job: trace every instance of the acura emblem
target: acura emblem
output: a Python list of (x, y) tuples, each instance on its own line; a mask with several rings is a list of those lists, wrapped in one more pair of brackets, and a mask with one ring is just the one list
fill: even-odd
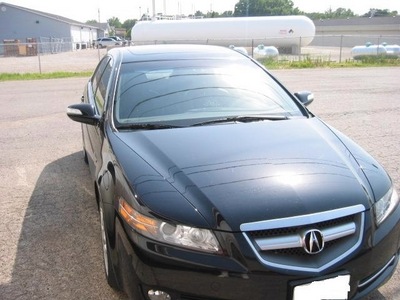
[(305, 251), (309, 254), (316, 254), (320, 252), (324, 249), (324, 239), (323, 235), (321, 231), (316, 229), (312, 229), (305, 232), (303, 236), (303, 247)]

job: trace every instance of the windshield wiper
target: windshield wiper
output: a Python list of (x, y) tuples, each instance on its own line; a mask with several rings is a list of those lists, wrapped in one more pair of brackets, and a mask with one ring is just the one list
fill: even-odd
[[(200, 126), (212, 124), (222, 123), (237, 122), (241, 122), (243, 123), (270, 120), (268, 121), (286, 120), (289, 118), (284, 115), (240, 115), (242, 116), (237, 116), (221, 118), (213, 119), (193, 124), (188, 126)], [(115, 127), (119, 130), (149, 130), (164, 129), (181, 128), (186, 126), (180, 126), (167, 124), (147, 123), (135, 123), (133, 124), (122, 124)]]
[(244, 122), (242, 123), (261, 121), (269, 120), (270, 121), (287, 120), (288, 118), (287, 116), (283, 115), (242, 115), (240, 116), (228, 117), (224, 118), (214, 119), (205, 121), (198, 123), (193, 124), (190, 126), (201, 126), (205, 125), (221, 123), (238, 122)]
[(165, 124), (147, 123), (139, 123), (135, 124), (126, 124), (120, 125), (116, 127), (119, 130), (149, 130), (164, 129), (179, 128), (182, 126), (177, 126)]

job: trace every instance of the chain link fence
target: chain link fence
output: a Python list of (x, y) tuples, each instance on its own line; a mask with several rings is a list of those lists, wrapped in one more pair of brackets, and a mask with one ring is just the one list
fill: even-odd
[(71, 38), (38, 37), (40, 38), (28, 38), (24, 41), (18, 40), (3, 40), (2, 45), (0, 42), (0, 56), (12, 57), (21, 56), (32, 56), (41, 55), (52, 54), (71, 51), (75, 49)]
[[(74, 42), (69, 38), (51, 38), (41, 37), (36, 39), (27, 39), (24, 42), (7, 40), (0, 44), (0, 73), (42, 73), (64, 71), (92, 71), (96, 66), (99, 61), (106, 53), (108, 49), (96, 49), (92, 43), (78, 43)], [(294, 42), (291, 47), (276, 47), (279, 54), (274, 54), (273, 58), (279, 61), (296, 61), (304, 59), (311, 59), (338, 62), (342, 62), (354, 59), (354, 53), (351, 53), (355, 46), (371, 50), (376, 48), (376, 54), (381, 54), (382, 47), (388, 47), (393, 45), (397, 45), (394, 56), (400, 58), (400, 35), (388, 36), (384, 36), (326, 35), (316, 35), (313, 40), (309, 45), (301, 47), (302, 42), (302, 38), (298, 38), (298, 42)], [(248, 40), (246, 46), (241, 48), (246, 50), (249, 55), (257, 59), (266, 57), (258, 51), (263, 41), (259, 40)], [(175, 44), (180, 42), (202, 44), (222, 44), (222, 40), (208, 40), (204, 41), (196, 40), (191, 41), (174, 41)], [(166, 43), (165, 41), (150, 41), (146, 44), (155, 44)], [(239, 45), (243, 44), (243, 41), (229, 41), (230, 43)], [(270, 45), (264, 44), (265, 47), (274, 47), (274, 45)]]
[[(315, 36), (312, 43), (305, 49), (304, 48), (301, 54), (308, 55), (312, 58), (319, 58), (328, 59), (332, 61), (341, 62), (357, 57), (357, 54), (366, 54), (375, 55), (394, 52), (389, 46), (400, 46), (400, 34), (398, 35), (319, 35)], [(383, 47), (388, 48), (387, 52), (379, 51)], [(399, 57), (400, 53), (395, 50), (394, 55)], [(380, 46), (375, 48), (374, 46)], [(373, 49), (376, 49), (376, 53)]]
[(41, 37), (40, 36), (38, 46), (39, 44), (39, 53), (44, 54), (53, 54), (71, 51), (74, 49), (73, 44), (71, 38), (51, 38)]

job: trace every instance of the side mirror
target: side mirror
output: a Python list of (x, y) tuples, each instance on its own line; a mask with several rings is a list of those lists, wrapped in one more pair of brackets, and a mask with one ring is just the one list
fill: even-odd
[(91, 125), (98, 125), (100, 121), (100, 117), (96, 114), (94, 106), (90, 104), (86, 103), (78, 103), (80, 104), (76, 104), (68, 106), (67, 110), (67, 114), (69, 118), (77, 122), (78, 122)]
[(314, 100), (314, 94), (308, 91), (302, 91), (294, 94), (299, 101), (304, 105), (307, 106), (313, 102)]

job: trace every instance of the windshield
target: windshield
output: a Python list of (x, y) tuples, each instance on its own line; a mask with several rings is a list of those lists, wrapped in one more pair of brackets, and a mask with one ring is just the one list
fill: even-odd
[(175, 61), (161, 61), (143, 62), (123, 64), (121, 68), (116, 95), (114, 113), (116, 125), (152, 123), (181, 124), (189, 126), (197, 123), (202, 120), (210, 120), (218, 118), (248, 115), (283, 115), (287, 117), (303, 115), (298, 107), (287, 93), (262, 69), (249, 60), (228, 61), (224, 60), (177, 60)]

